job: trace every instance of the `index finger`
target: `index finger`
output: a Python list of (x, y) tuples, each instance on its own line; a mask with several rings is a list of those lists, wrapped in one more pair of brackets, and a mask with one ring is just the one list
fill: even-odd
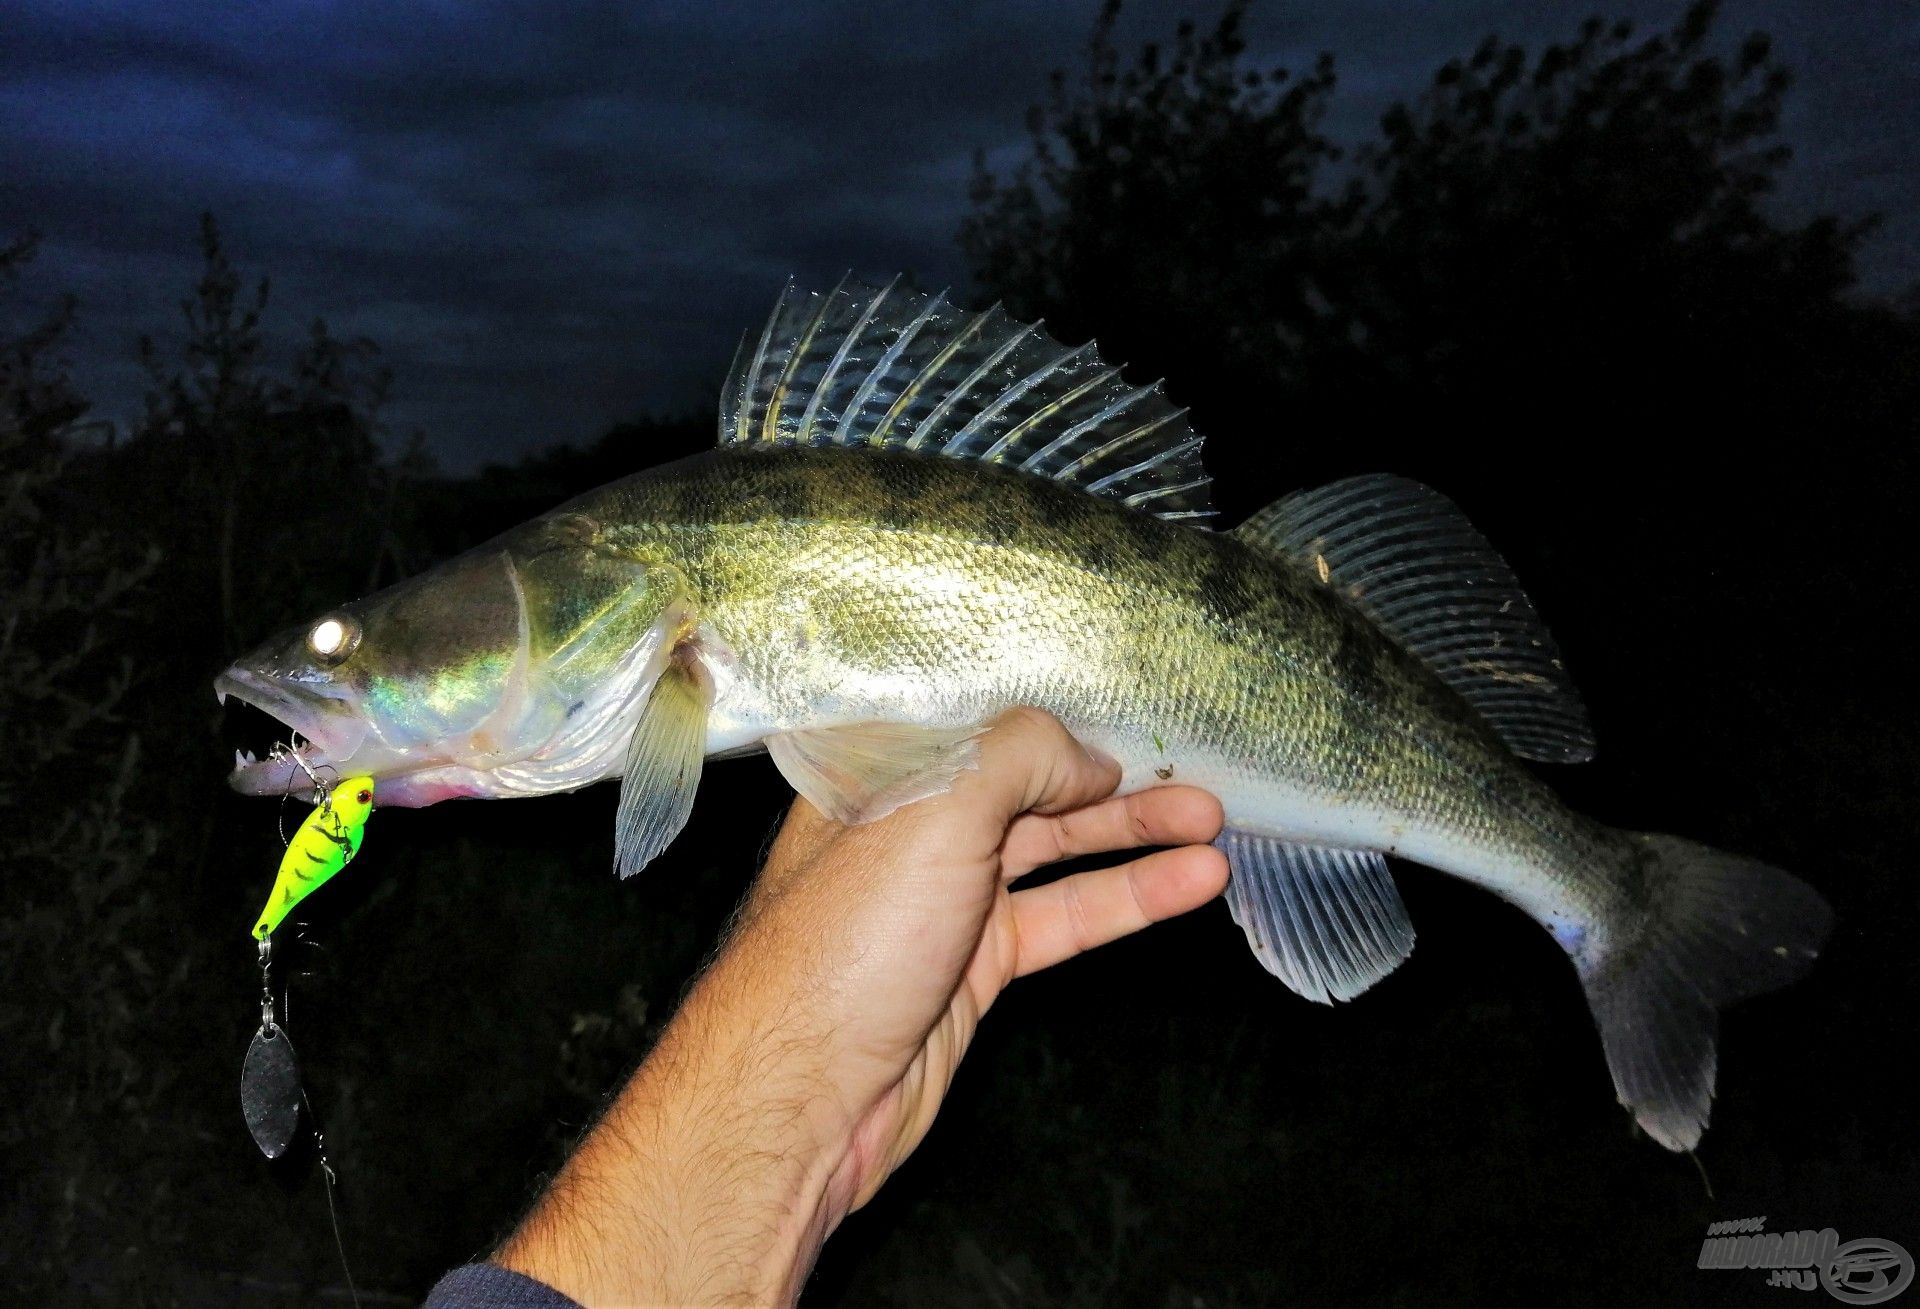
[(1221, 803), (1208, 792), (1185, 786), (1166, 786), (1113, 797), (1082, 808), (1057, 814), (1029, 813), (1014, 820), (1002, 849), (1002, 877), (1011, 882), (1042, 866), (1075, 857), (1143, 846), (1178, 846), (1210, 842), (1219, 835), (1224, 819)]

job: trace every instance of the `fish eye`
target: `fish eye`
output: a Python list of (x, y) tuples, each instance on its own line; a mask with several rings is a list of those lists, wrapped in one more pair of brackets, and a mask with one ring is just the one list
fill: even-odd
[(330, 616), (315, 624), (308, 634), (307, 643), (309, 648), (320, 660), (329, 665), (338, 664), (350, 655), (359, 640), (359, 630), (352, 620), (343, 616)]
[(371, 791), (367, 789), (362, 789), (356, 793), (356, 802), (360, 804), (369, 804), (372, 797)]

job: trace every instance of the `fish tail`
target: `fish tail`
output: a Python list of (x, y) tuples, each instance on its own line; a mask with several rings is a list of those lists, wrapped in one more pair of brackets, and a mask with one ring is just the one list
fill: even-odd
[(1671, 836), (1628, 832), (1619, 844), (1623, 866), (1613, 874), (1627, 890), (1620, 909), (1588, 930), (1566, 923), (1548, 924), (1575, 962), (1602, 1040), (1618, 1098), (1650, 1136), (1670, 1150), (1685, 1151), (1695, 1147), (1708, 1120), (1717, 1066), (1718, 1010), (1729, 1003), (1788, 984), (1809, 969), (1832, 927), (1833, 912), (1815, 891), (1797, 878), (1761, 863)]

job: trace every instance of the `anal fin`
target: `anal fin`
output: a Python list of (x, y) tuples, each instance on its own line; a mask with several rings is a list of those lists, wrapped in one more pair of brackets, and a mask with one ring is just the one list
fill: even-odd
[(849, 825), (873, 821), (906, 804), (945, 792), (959, 773), (975, 764), (974, 740), (981, 728), (973, 726), (955, 729), (877, 722), (783, 733), (767, 738), (767, 750), (790, 785), (828, 816)]
[(1226, 894), (1229, 908), (1262, 965), (1304, 998), (1321, 1003), (1353, 999), (1398, 966), (1413, 949), (1414, 931), (1381, 853), (1294, 844), (1229, 828), (1215, 843), (1228, 857), (1232, 875)]

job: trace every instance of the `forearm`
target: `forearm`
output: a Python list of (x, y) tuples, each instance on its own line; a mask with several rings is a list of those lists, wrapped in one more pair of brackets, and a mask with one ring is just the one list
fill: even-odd
[[(1109, 799), (1120, 770), (1086, 753), (1054, 720), (1028, 710), (1004, 715), (980, 739), (980, 766), (946, 793), (869, 824), (843, 827), (802, 803), (790, 815), (723, 948), (647, 1059), (495, 1260), (590, 1305), (790, 1305), (827, 1236), (847, 1213), (865, 1201), (924, 1136), (981, 1017), (1010, 980), (1217, 897), (1226, 881), (1225, 861), (1209, 844), (1222, 823), (1218, 803), (1199, 792), (1169, 787)], [(1144, 845), (1181, 846), (1015, 893), (1008, 885), (1047, 862)]]
[(845, 1113), (822, 1092), (820, 1038), (786, 1015), (742, 1003), (741, 979), (724, 955), (689, 997), (657, 1045), (494, 1261), (555, 1286), (585, 1304), (778, 1305), (791, 1303), (827, 1235), (847, 1210)]

